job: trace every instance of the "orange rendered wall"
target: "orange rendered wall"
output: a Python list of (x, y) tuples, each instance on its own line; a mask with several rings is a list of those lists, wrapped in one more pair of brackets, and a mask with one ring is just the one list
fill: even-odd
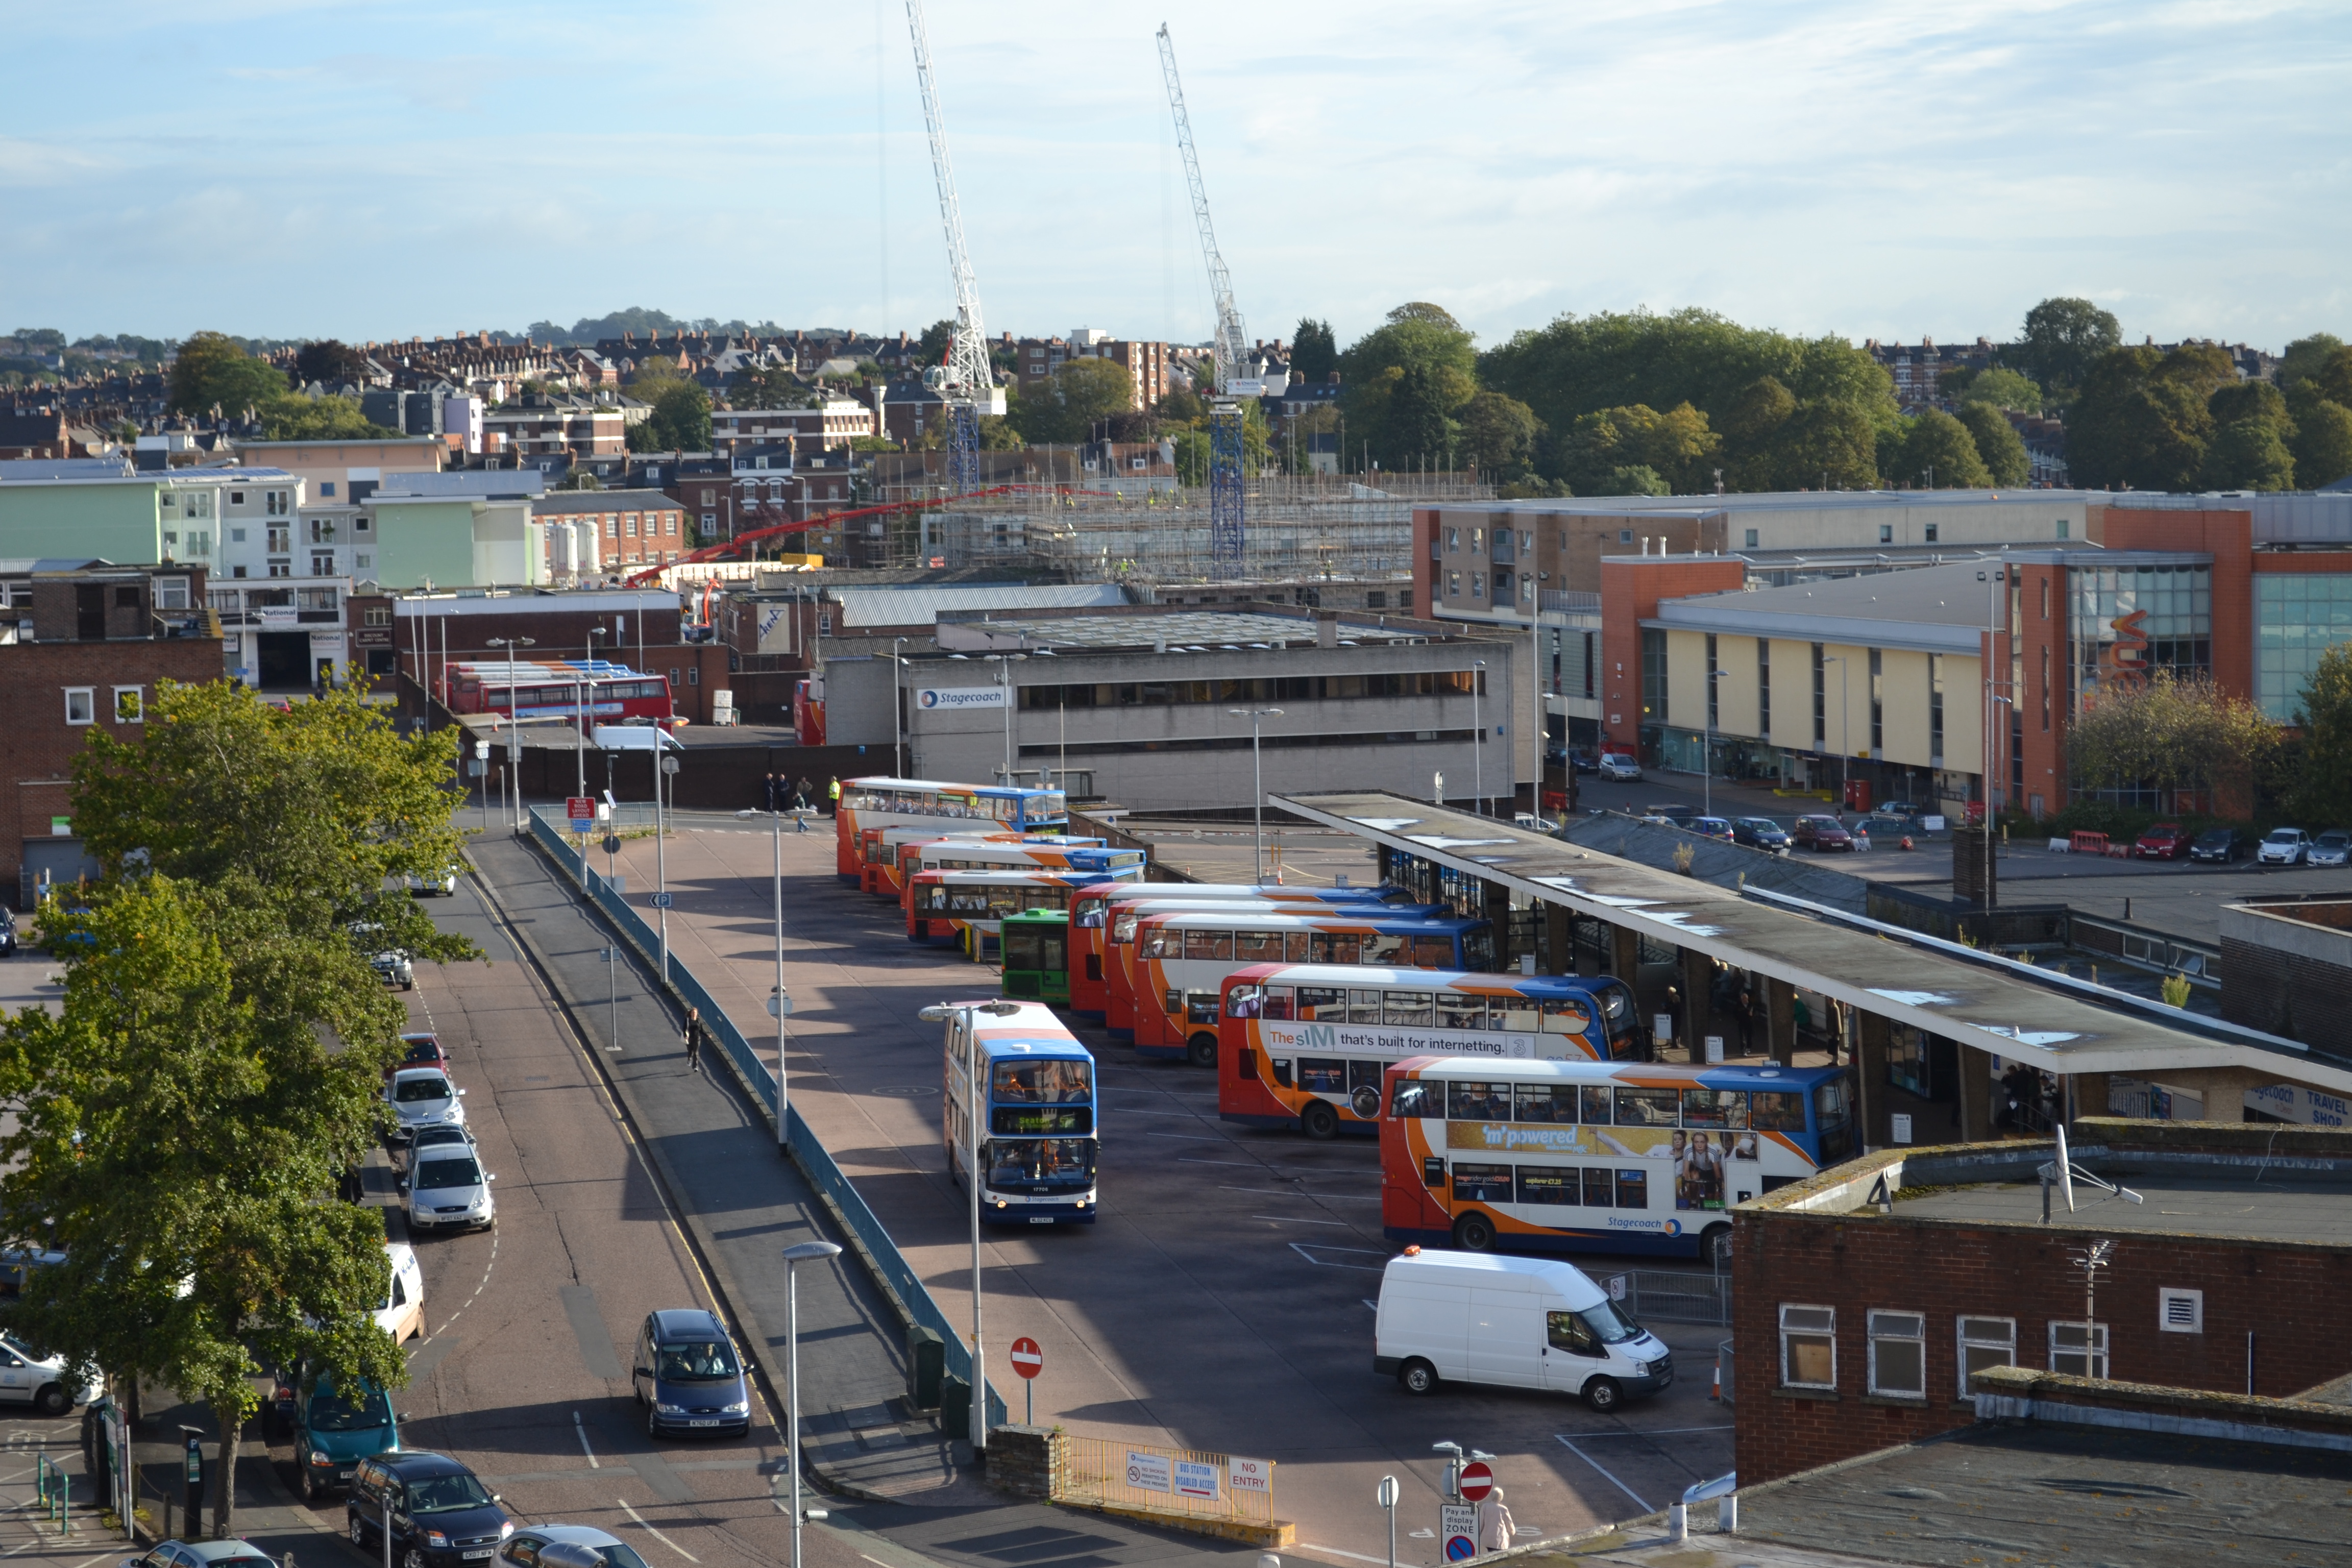
[(1740, 560), (1717, 556), (1604, 557), (1599, 569), (1602, 608), (1602, 668), (1595, 689), (1601, 697), (1601, 731), (1610, 742), (1637, 748), (1641, 716), (1640, 621), (1653, 616), (1663, 600), (1738, 590), (1745, 585), (1745, 565)]

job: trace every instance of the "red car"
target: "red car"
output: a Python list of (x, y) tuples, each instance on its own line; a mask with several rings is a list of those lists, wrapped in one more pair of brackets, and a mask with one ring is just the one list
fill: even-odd
[(449, 1064), (436, 1035), (429, 1033), (406, 1033), (400, 1037), (404, 1050), (404, 1056), (385, 1069), (387, 1079), (395, 1072), (407, 1068), (436, 1068), (446, 1071)]
[(2136, 842), (2134, 852), (2139, 858), (2175, 859), (2188, 857), (2192, 840), (2186, 829), (2179, 824), (2166, 823), (2155, 825), (2142, 834)]
[(1834, 816), (1824, 815), (1810, 815), (1798, 816), (1792, 825), (1790, 836), (1794, 846), (1821, 851), (1838, 850), (1853, 851), (1854, 845), (1851, 834)]

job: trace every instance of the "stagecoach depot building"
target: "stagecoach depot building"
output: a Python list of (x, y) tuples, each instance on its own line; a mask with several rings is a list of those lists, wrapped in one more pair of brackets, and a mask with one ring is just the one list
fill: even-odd
[[(1012, 672), (1011, 742), (1017, 779), (1058, 778), (1075, 797), (1107, 799), (1139, 811), (1247, 808), (1254, 797), (1250, 710), (1281, 709), (1259, 719), (1259, 758), (1267, 794), (1354, 784), (1426, 800), (1437, 793), (1466, 806), (1481, 785), (1500, 810), (1537, 774), (1536, 738), (1522, 721), (1528, 640), (1386, 615), (1256, 606), (1215, 611), (1166, 606), (1030, 611), (1012, 616), (940, 618), (931, 637), (908, 643), (894, 693), (908, 776), (992, 782), (1004, 769), (1009, 713), (1000, 670)], [(893, 741), (894, 666), (887, 651), (876, 657), (834, 657), (825, 662), (829, 741), (865, 746), (885, 772)]]

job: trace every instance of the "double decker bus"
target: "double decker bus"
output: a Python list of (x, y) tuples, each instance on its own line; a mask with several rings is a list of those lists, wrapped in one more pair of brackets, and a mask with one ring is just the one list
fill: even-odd
[(1001, 989), (1006, 998), (1038, 1001), (1055, 1007), (1066, 1007), (1070, 995), (1069, 942), (1069, 914), (1064, 910), (1034, 908), (1003, 916), (998, 938), (1002, 963)]
[(857, 849), (860, 860), (859, 885), (862, 891), (900, 900), (906, 885), (900, 861), (906, 847), (944, 838), (954, 838), (972, 842), (1016, 842), (1020, 836), (988, 826), (946, 831), (936, 826), (866, 827), (859, 830)]
[(1095, 839), (1050, 839), (1044, 837), (1004, 842), (940, 839), (902, 847), (901, 875), (907, 889), (901, 896), (902, 908), (911, 908), (912, 889), (923, 872), (970, 870), (1064, 870), (1096, 873), (1090, 880), (1140, 880), (1147, 858), (1143, 850), (1112, 848)]
[(1021, 910), (1042, 909), (1066, 911), (1076, 890), (1099, 879), (1101, 873), (1096, 870), (1040, 868), (1024, 869), (931, 870), (919, 872), (909, 892), (906, 918), (908, 941), (932, 945), (965, 947), (976, 961), (988, 942), (996, 940), (1003, 919)]
[(674, 717), (667, 679), (602, 659), (457, 662), (446, 666), (439, 682), (441, 701), (453, 713), (491, 713), (513, 719), (586, 720), (612, 725), (634, 719), (664, 721)]
[[(967, 1179), (971, 1151), (978, 1149), (980, 1211), (983, 1219), (999, 1224), (1092, 1223), (1096, 1217), (1098, 1131), (1095, 1065), (1090, 1054), (1044, 1005), (991, 1001), (952, 1006), (945, 1030), (943, 1145), (948, 1168), (961, 1181)], [(985, 1131), (976, 1130), (971, 1062), (976, 1055), (985, 1106)], [(1011, 1008), (1001, 1016), (989, 1007)]]
[(1378, 1131), (1384, 1069), (1401, 1059), (1431, 1055), (1508, 1059), (1628, 1060), (1639, 1044), (1633, 991), (1612, 978), (1435, 972), (1358, 966), (1269, 964), (1240, 969), (1227, 981), (1219, 1026), (1219, 1110), (1223, 1119), (1257, 1126), (1295, 1128), (1316, 1139), (1329, 1139), (1343, 1130), (1370, 1135)]
[[(1265, 914), (1312, 915), (1341, 911), (1407, 919), (1433, 919), (1446, 912), (1436, 905), (1366, 902), (1344, 905), (1245, 900), (1193, 900), (1179, 896), (1143, 899), (1112, 907), (1108, 930), (1105, 996), (1107, 1026), (1114, 1038), (1133, 1041), (1145, 982), (1141, 977), (1142, 956), (1137, 935), (1145, 919), (1167, 914), (1227, 912), (1235, 916)], [(1302, 944), (1299, 962), (1306, 962), (1308, 949)]]
[(1137, 927), (1134, 1045), (1142, 1057), (1188, 1058), (1196, 1066), (1213, 1068), (1217, 1061), (1220, 1005), (1228, 978), (1238, 969), (1258, 964), (1286, 963), (1444, 971), (1492, 971), (1495, 962), (1494, 932), (1488, 921), (1420, 917), (1336, 908), (1311, 914), (1238, 913), (1223, 910), (1142, 915)]
[(1730, 1237), (1729, 1207), (1848, 1158), (1857, 1147), (1843, 1069), (1529, 1060), (1431, 1056), (1398, 1062), (1386, 1069), (1386, 1115), (1381, 1119), (1383, 1226), (1390, 1240), (1479, 1251), (1582, 1249), (1722, 1258)]
[(1066, 794), (1061, 789), (968, 784), (867, 775), (844, 781), (836, 811), (836, 874), (847, 882), (862, 880), (861, 831), (868, 827), (933, 826), (949, 832), (989, 824), (1015, 835), (1062, 831), (1067, 820)]
[[(1073, 1008), (1083, 1016), (1098, 1017), (1106, 1016), (1109, 936), (1121, 905), (1153, 899), (1182, 900), (1205, 906), (1230, 900), (1311, 907), (1402, 902), (1407, 896), (1402, 890), (1385, 888), (1354, 889), (1287, 888), (1280, 885), (1148, 883), (1110, 885), (1087, 889), (1072, 906), (1071, 998)], [(1122, 945), (1131, 940), (1132, 920), (1118, 941)]]

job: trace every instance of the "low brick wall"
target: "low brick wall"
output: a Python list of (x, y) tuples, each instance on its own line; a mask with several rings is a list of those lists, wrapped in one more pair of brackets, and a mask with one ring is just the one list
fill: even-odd
[(1042, 1501), (1052, 1498), (1056, 1433), (1050, 1427), (1010, 1424), (991, 1429), (986, 1470), (989, 1486), (1023, 1500)]

